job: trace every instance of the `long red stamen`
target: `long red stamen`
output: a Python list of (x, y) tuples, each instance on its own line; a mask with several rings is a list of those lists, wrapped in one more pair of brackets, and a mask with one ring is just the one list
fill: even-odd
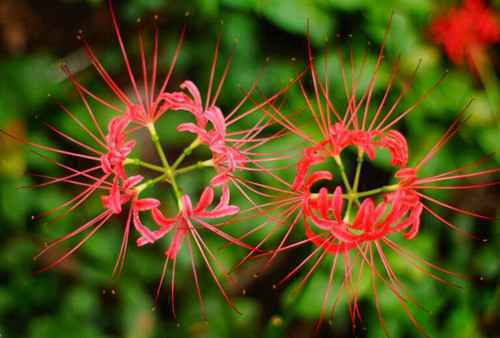
[(127, 53), (121, 34), (119, 25), (112, 4), (112, 0), (108, 0), (108, 5), (113, 25), (114, 30), (118, 41), (121, 52), (132, 86), (136, 96), (137, 102), (142, 106), (144, 106), (142, 98), (135, 79)]
[[(98, 223), (80, 242), (57, 259), (48, 265), (36, 271), (39, 273), (49, 270), (58, 265), (63, 261), (70, 256), (75, 252), (91, 237), (105, 224), (112, 215), (112, 212), (106, 211), (98, 217), (98, 221), (95, 221), (96, 219), (90, 222), (69, 234), (54, 242), (51, 247), (84, 231), (92, 226), (97, 223)], [(47, 250), (43, 250), (36, 258), (43, 254)]]

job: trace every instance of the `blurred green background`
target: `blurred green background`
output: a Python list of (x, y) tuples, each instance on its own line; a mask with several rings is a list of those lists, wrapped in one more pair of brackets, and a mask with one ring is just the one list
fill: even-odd
[[(314, 332), (328, 275), (328, 266), (318, 270), (297, 300), (288, 300), (293, 283), (278, 291), (271, 287), (304, 256), (296, 253), (284, 256), (258, 280), (244, 272), (235, 274), (248, 293), (244, 297), (237, 293), (231, 294), (242, 315), (233, 312), (224, 302), (205, 268), (201, 268), (202, 289), (207, 303), (208, 324), (202, 320), (193, 283), (188, 256), (179, 257), (176, 298), (178, 321), (173, 320), (166, 291), (158, 306), (153, 303), (154, 292), (163, 264), (161, 245), (141, 250), (130, 244), (125, 271), (118, 280), (110, 280), (111, 272), (121, 240), (120, 221), (115, 221), (102, 229), (77, 253), (55, 270), (36, 275), (33, 257), (46, 243), (96, 214), (98, 202), (77, 211), (60, 222), (31, 221), (31, 216), (52, 208), (74, 194), (72, 188), (59, 185), (41, 189), (19, 188), (41, 181), (29, 173), (55, 174), (53, 164), (29, 152), (28, 148), (0, 137), (0, 337), (62, 338), (75, 337), (214, 337), (346, 337), (352, 335), (346, 307), (337, 309), (335, 324)], [(131, 53), (137, 50), (138, 17), (150, 28), (155, 14), (159, 14), (160, 44), (163, 68), (167, 65), (182, 26), (187, 23), (188, 33), (175, 73), (173, 84), (189, 78), (205, 89), (217, 34), (222, 34), (221, 61), (225, 60), (234, 48), (232, 70), (218, 103), (224, 108), (233, 107), (241, 96), (240, 86), (248, 89), (259, 72), (266, 70), (259, 87), (266, 93), (277, 91), (304, 65), (307, 20), (316, 57), (328, 52), (335, 61), (335, 48), (325, 49), (325, 41), (339, 36), (345, 46), (351, 45), (357, 58), (367, 53), (367, 65), (373, 65), (391, 12), (395, 13), (387, 48), (387, 62), (382, 68), (375, 96), (381, 97), (393, 62), (401, 54), (401, 77), (407, 80), (420, 58), (422, 63), (411, 91), (402, 106), (408, 106), (425, 91), (448, 69), (447, 78), (401, 125), (409, 141), (411, 154), (418, 158), (436, 141), (470, 98), (474, 98), (466, 126), (428, 166), (428, 173), (439, 173), (494, 152), (491, 167), (500, 164), (498, 116), (489, 102), (480, 80), (464, 68), (451, 65), (439, 47), (432, 44), (427, 28), (434, 14), (454, 3), (425, 0), (199, 0), (179, 1), (157, 0), (127, 0), (114, 2)], [(76, 35), (80, 28), (111, 72), (126, 84), (126, 77), (105, 3), (99, 0), (1, 0), (0, 8), (0, 127), (14, 134), (56, 146), (60, 141), (43, 123), (48, 122), (76, 135), (82, 133), (57, 106), (53, 98), (63, 102), (74, 112), (83, 113), (83, 106), (57, 66), (63, 59), (93, 91), (105, 96), (110, 94), (86, 60)], [(498, 222), (484, 222), (443, 210), (442, 214), (459, 226), (489, 239), (487, 243), (469, 240), (425, 215), (421, 235), (407, 244), (411, 250), (445, 268), (472, 276), (460, 289), (441, 284), (409, 266), (399, 257), (391, 257), (393, 266), (415, 298), (431, 312), (413, 309), (416, 318), (431, 337), (499, 337), (500, 275)], [(381, 287), (380, 299), (387, 328), (393, 337), (413, 337), (419, 335), (392, 294)], [(439, 195), (460, 207), (495, 215), (500, 204), (498, 189), (481, 190)], [(363, 288), (360, 301), (364, 319), (356, 337), (383, 337), (377, 317), (370, 288)], [(220, 250), (220, 259), (229, 267), (243, 254), (238, 248)], [(288, 95), (287, 110), (302, 110), (306, 103), (295, 90)], [(162, 138), (175, 153), (187, 140), (164, 131)], [(490, 50), (491, 69), (499, 71), (498, 52)], [(207, 183), (203, 174), (185, 183), (194, 187)], [(340, 73), (332, 71), (332, 82), (340, 85)], [(106, 122), (112, 114), (102, 109), (99, 117)], [(207, 236), (209, 245), (221, 246), (217, 239)], [(160, 131), (169, 129), (166, 122)], [(499, 8), (497, 0), (490, 5)]]

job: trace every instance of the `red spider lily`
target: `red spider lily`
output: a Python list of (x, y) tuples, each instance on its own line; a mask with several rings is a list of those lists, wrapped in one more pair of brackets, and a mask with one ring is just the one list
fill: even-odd
[[(212, 225), (207, 221), (225, 218), (235, 215), (240, 211), (240, 207), (230, 204), (230, 194), (229, 185), (236, 170), (246, 169), (248, 163), (260, 163), (260, 159), (255, 157), (260, 155), (253, 150), (277, 136), (263, 137), (259, 135), (270, 123), (268, 118), (264, 117), (248, 130), (229, 131), (228, 129), (238, 121), (254, 113), (284, 93), (288, 88), (283, 89), (247, 110), (241, 112), (240, 109), (249, 98), (256, 87), (257, 81), (230, 113), (226, 117), (216, 103), (229, 69), (231, 62), (227, 63), (214, 93), (210, 92), (214, 85), (214, 76), (218, 60), (219, 40), (216, 46), (205, 103), (196, 85), (191, 81), (182, 82), (180, 88), (188, 91), (189, 95), (184, 92), (165, 93), (164, 98), (172, 111), (182, 110), (191, 113), (195, 119), (195, 123), (181, 123), (176, 130), (180, 132), (189, 132), (195, 134), (196, 138), (171, 167), (174, 171), (190, 153), (195, 148), (201, 145), (207, 146), (211, 153), (211, 159), (199, 163), (203, 166), (212, 166), (217, 173), (211, 178), (209, 186), (205, 187), (195, 207), (193, 207), (191, 196), (184, 194), (180, 197), (178, 213), (172, 217), (165, 216), (159, 208), (153, 208), (152, 213), (153, 219), (160, 228), (153, 234), (155, 242), (171, 233), (170, 243), (165, 252), (165, 263), (156, 295), (158, 299), (168, 268), (168, 264), (172, 260), (171, 280), (170, 284), (172, 311), (175, 318), (174, 296), (176, 265), (176, 259), (185, 242), (193, 259), (192, 247), (194, 243), (221, 293), (230, 306), (236, 310), (222, 284), (218, 279), (213, 264), (222, 272), (229, 282), (239, 288), (236, 282), (222, 266), (216, 256), (204, 242), (201, 230), (206, 230), (231, 243), (252, 250), (258, 250), (221, 230), (217, 225)], [(198, 274), (193, 261), (193, 275), (200, 304), (205, 317), (205, 307), (199, 284)], [(220, 198), (214, 207), (210, 209), (215, 200), (215, 187), (221, 190)], [(136, 242), (140, 247), (148, 243), (147, 238), (142, 237)], [(179, 172), (184, 171), (180, 167)]]
[(460, 64), (467, 63), (470, 68), (474, 70), (482, 65), (478, 64), (483, 59), (488, 46), (500, 42), (500, 25), (497, 20), (498, 16), (491, 8), (488, 8), (482, 0), (465, 0), (461, 7), (448, 9), (448, 11), (434, 19), (430, 28), (433, 40), (437, 43), (442, 44), (448, 57), (456, 64)]
[[(364, 242), (380, 239), (391, 233), (401, 232), (407, 228), (411, 230), (404, 236), (410, 240), (417, 234), (420, 221), (421, 206), (416, 206), (416, 200), (408, 197), (409, 194), (398, 191), (386, 194), (384, 200), (376, 205), (372, 198), (366, 198), (359, 206), (358, 211), (351, 222), (346, 221), (343, 215), (343, 208), (344, 204), (341, 187), (337, 185), (334, 194), (329, 198), (327, 188), (321, 188), (318, 194), (311, 194), (311, 187), (320, 180), (332, 180), (332, 173), (328, 171), (317, 171), (307, 175), (311, 165), (305, 166), (302, 160), (298, 165), (298, 179), (304, 183), (298, 184), (297, 178), (294, 182), (294, 186), (301, 195), (303, 200), (304, 221), (306, 229), (306, 236), (316, 244), (326, 245), (326, 249), (334, 253), (355, 248)], [(333, 237), (333, 242), (327, 245), (326, 241), (318, 237), (309, 225), (309, 220), (320, 229), (328, 231)], [(394, 154), (407, 153), (407, 149), (404, 147)], [(375, 147), (370, 143), (371, 150), (374, 154)], [(357, 149), (365, 149), (360, 145)], [(327, 149), (320, 149), (325, 151), (328, 155)], [(332, 212), (333, 218), (328, 215)], [(393, 163), (397, 161), (393, 158)], [(325, 155), (322, 160), (326, 159)], [(320, 162), (316, 159), (316, 163)]]
[[(74, 138), (54, 127), (48, 126), (55, 132), (83, 150), (79, 153), (27, 142), (35, 148), (95, 162), (90, 168), (82, 170), (51, 160), (58, 166), (70, 173), (60, 177), (39, 176), (49, 179), (42, 186), (59, 183), (76, 185), (85, 189), (73, 198), (43, 215), (48, 215), (60, 210), (65, 210), (58, 218), (67, 215), (85, 203), (95, 192), (104, 191), (100, 196), (104, 210), (95, 217), (64, 236), (50, 243), (37, 257), (64, 242), (82, 234), (87, 233), (77, 244), (41, 271), (54, 267), (75, 252), (114, 215), (127, 214), (121, 246), (112, 276), (122, 272), (132, 225), (139, 235), (137, 242), (139, 247), (154, 243), (168, 235), (172, 236), (170, 244), (165, 252), (166, 260), (157, 293), (157, 298), (170, 262), (173, 262), (171, 287), (172, 309), (175, 317), (174, 300), (174, 285), (177, 253), (187, 244), (192, 260), (193, 276), (200, 305), (204, 308), (192, 247), (194, 243), (214, 280), (227, 302), (234, 307), (215, 272), (216, 266), (231, 283), (237, 284), (221, 265), (216, 256), (204, 242), (201, 230), (207, 231), (229, 242), (254, 251), (258, 250), (231, 236), (209, 221), (226, 218), (239, 213), (239, 207), (230, 204), (230, 192), (228, 184), (234, 180), (233, 175), (237, 170), (246, 169), (249, 163), (258, 164), (273, 158), (263, 158), (255, 149), (280, 135), (262, 136), (262, 132), (273, 123), (271, 117), (263, 116), (251, 128), (230, 130), (239, 121), (257, 112), (288, 90), (289, 86), (245, 110), (241, 109), (250, 98), (257, 85), (257, 80), (232, 111), (225, 115), (216, 104), (231, 63), (227, 62), (219, 83), (214, 88), (214, 76), (218, 58), (219, 41), (216, 46), (209, 83), (204, 106), (196, 85), (190, 81), (185, 81), (180, 88), (189, 91), (190, 97), (184, 92), (167, 92), (167, 86), (182, 45), (183, 33), (171, 64), (160, 90), (156, 90), (158, 39), (158, 30), (155, 29), (152, 70), (149, 76), (141, 34), (140, 48), (143, 83), (143, 94), (139, 89), (120, 32), (115, 14), (109, 0), (111, 17), (135, 98), (129, 98), (105, 70), (88, 43), (84, 39), (84, 47), (93, 65), (99, 74), (124, 107), (120, 108), (95, 94), (80, 83), (66, 65), (61, 66), (79, 95), (93, 124), (93, 128), (87, 126), (66, 108), (62, 108), (92, 140), (98, 144), (97, 148)], [(194, 133), (196, 138), (173, 163), (168, 162), (154, 124), (165, 112), (174, 113), (179, 110), (189, 111), (195, 118), (196, 123), (183, 123), (176, 130)], [(191, 196), (183, 194), (174, 177), (202, 167), (214, 167), (215, 173), (193, 208)], [(132, 133), (141, 128), (146, 128), (157, 151), (162, 165), (151, 164), (129, 157), (136, 144)], [(154, 198), (144, 197), (145, 190), (160, 182), (168, 183), (179, 207), (173, 216), (165, 216), (161, 210), (161, 202)], [(90, 103), (90, 99), (117, 113), (108, 123), (107, 134), (101, 129)], [(211, 152), (210, 159), (191, 166), (179, 167), (198, 145), (206, 145)], [(138, 165), (160, 174), (156, 177), (143, 181), (142, 175), (130, 175), (128, 165)], [(150, 212), (158, 229), (152, 230), (141, 221), (142, 212)], [(220, 189), (220, 199), (215, 203), (215, 189)]]
[[(453, 229), (464, 232), (433, 210), (428, 204), (433, 203), (453, 211), (480, 218), (489, 217), (442, 202), (421, 191), (428, 189), (474, 189), (497, 185), (499, 181), (488, 181), (475, 184), (440, 186), (427, 184), (447, 181), (489, 176), (499, 172), (498, 168), (467, 172), (471, 165), (426, 178), (418, 177), (420, 170), (457, 131), (463, 114), (459, 116), (446, 133), (417, 165), (410, 167), (406, 138), (393, 127), (414, 109), (439, 84), (441, 79), (426, 93), (407, 108), (397, 113), (400, 102), (410, 87), (402, 91), (390, 106), (387, 102), (398, 71), (398, 63), (394, 68), (388, 85), (379, 103), (373, 104), (374, 89), (383, 56), (383, 44), (366, 92), (358, 96), (357, 90), (359, 74), (354, 74), (352, 56), (348, 67), (344, 67), (342, 56), (340, 56), (347, 105), (343, 114), (332, 102), (328, 80), (319, 78), (309, 45), (309, 68), (312, 76), (313, 98), (300, 86), (307, 106), (321, 134), (321, 139), (317, 140), (304, 131), (281, 109), (271, 104), (265, 112), (287, 130), (307, 144), (301, 157), (296, 160), (296, 175), (292, 183), (272, 172), (266, 171), (278, 184), (272, 186), (244, 179), (246, 188), (261, 196), (271, 197), (273, 201), (253, 208), (271, 220), (263, 223), (249, 233), (259, 231), (274, 223), (274, 228), (254, 247), (259, 248), (281, 227), (286, 227), (286, 232), (276, 249), (265, 255), (271, 256), (263, 269), (281, 252), (312, 243), (314, 250), (276, 285), (282, 285), (310, 263), (311, 267), (298, 286), (303, 286), (317, 268), (327, 257), (332, 256), (332, 263), (318, 326), (323, 321), (327, 307), (331, 304), (331, 318), (341, 296), (345, 292), (353, 327), (362, 317), (358, 306), (359, 290), (359, 281), (365, 270), (370, 274), (376, 308), (384, 332), (388, 336), (379, 302), (377, 282), (384, 284), (390, 289), (415, 327), (425, 336), (425, 332), (409, 310), (408, 303), (419, 305), (406, 290), (390, 265), (385, 250), (393, 251), (404, 259), (410, 265), (442, 283), (455, 285), (445, 279), (440, 274), (464, 277), (439, 267), (405, 250), (390, 238), (398, 233), (406, 240), (414, 238), (419, 234), (422, 213), (426, 212)], [(364, 155), (373, 160), (378, 149), (384, 149), (390, 153), (396, 183), (367, 191), (358, 191)], [(353, 181), (349, 180), (342, 160), (343, 150), (353, 146), (357, 151), (357, 165)], [(343, 186), (338, 184), (331, 194), (325, 186), (314, 194), (310, 188), (325, 180), (330, 180), (335, 176), (341, 177)], [(331, 300), (334, 277), (340, 256), (344, 264), (344, 273), (340, 280), (337, 295)], [(287, 244), (289, 237), (296, 232), (302, 219), (306, 237), (298, 242)], [(336, 170), (315, 170), (315, 166), (324, 162), (329, 158), (336, 164)], [(251, 257), (252, 251), (242, 262)], [(325, 74), (328, 65), (325, 59)], [(348, 78), (346, 69), (351, 70)]]

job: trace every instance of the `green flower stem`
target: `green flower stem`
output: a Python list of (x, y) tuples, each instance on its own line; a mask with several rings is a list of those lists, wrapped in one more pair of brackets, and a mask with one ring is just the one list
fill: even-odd
[(356, 161), (357, 161), (355, 172), (355, 175), (352, 188), (351, 193), (348, 200), (348, 204), (346, 214), (347, 219), (349, 217), (353, 202), (355, 201), (358, 206), (360, 205), (359, 199), (356, 195), (358, 192), (361, 170), (364, 158), (364, 153), (363, 151), (359, 149), (358, 152)]
[(363, 192), (359, 192), (355, 194), (355, 198), (360, 198), (375, 195), (380, 193), (397, 191), (396, 190), (400, 187), (399, 186), (398, 184), (392, 184), (394, 185), (389, 185), (374, 189), (365, 191)]
[(138, 193), (142, 192), (143, 190), (151, 186), (168, 178), (168, 174), (166, 173), (163, 174), (153, 179), (148, 180), (137, 186), (135, 189)]
[(151, 139), (153, 143), (160, 158), (162, 164), (165, 170), (170, 167), (168, 163), (166, 155), (163, 149), (159, 140), (159, 136), (158, 135), (155, 127), (153, 123), (149, 123), (148, 125), (147, 123), (147, 128), (151, 136)]
[(146, 162), (143, 161), (137, 158), (127, 158), (124, 162), (125, 165), (133, 165), (142, 167), (155, 171), (163, 173), (165, 170), (163, 167)]
[(358, 192), (359, 183), (361, 171), (362, 166), (364, 158), (364, 153), (362, 150), (358, 150), (357, 163), (353, 185), (353, 192), (356, 193)]
[[(348, 178), (346, 174), (345, 168), (341, 158), (338, 154), (334, 158), (335, 162), (339, 168), (342, 180), (348, 192), (347, 196), (352, 196), (353, 192), (353, 191)], [(352, 202), (352, 197), (349, 197), (349, 202), (347, 210), (345, 216), (346, 220), (349, 216)]]
[(146, 125), (151, 136), (152, 141), (154, 144), (164, 168), (165, 175), (165, 179), (169, 179), (168, 180), (172, 186), (173, 192), (178, 205), (179, 210), (182, 210), (182, 194), (181, 190), (177, 184), (174, 173), (168, 162), (166, 155), (161, 146), (157, 132), (155, 127), (153, 123)]
[(334, 158), (335, 162), (339, 168), (343, 182), (347, 189), (350, 194), (352, 191), (352, 189), (349, 181), (347, 177), (344, 165), (340, 156), (339, 155), (335, 155)]
[(175, 170), (182, 162), (185, 158), (191, 154), (194, 149), (198, 147), (201, 143), (201, 140), (197, 137), (189, 146), (184, 149), (182, 153), (175, 161), (172, 166), (172, 170)]
[(173, 171), (174, 176), (177, 176), (183, 174), (202, 168), (208, 167), (212, 167), (214, 164), (213, 165), (213, 160), (207, 160), (203, 161), (200, 161), (192, 165), (191, 165), (181, 168), (178, 169)]
[[(497, 78), (496, 78), (493, 66), (488, 56), (482, 55), (473, 49), (472, 50), (472, 58), (473, 62), (476, 67), (478, 75), (482, 83), (486, 93), (487, 98), (489, 102), (490, 108), (493, 116), (497, 116), (499, 104), (500, 104), (500, 96), (498, 95), (500, 88)], [(497, 122), (500, 122), (500, 120), (497, 119)]]

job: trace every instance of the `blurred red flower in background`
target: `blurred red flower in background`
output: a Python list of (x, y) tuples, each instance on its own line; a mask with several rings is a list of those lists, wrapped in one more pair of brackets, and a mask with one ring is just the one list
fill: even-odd
[(477, 70), (485, 55), (485, 51), (488, 45), (494, 44), (500, 42), (500, 26), (497, 20), (497, 13), (486, 5), (482, 0), (465, 0), (461, 7), (450, 9), (441, 15), (434, 18), (430, 28), (433, 40), (437, 43), (443, 45), (446, 53), (454, 64), (462, 64), (467, 63), (472, 70)]

